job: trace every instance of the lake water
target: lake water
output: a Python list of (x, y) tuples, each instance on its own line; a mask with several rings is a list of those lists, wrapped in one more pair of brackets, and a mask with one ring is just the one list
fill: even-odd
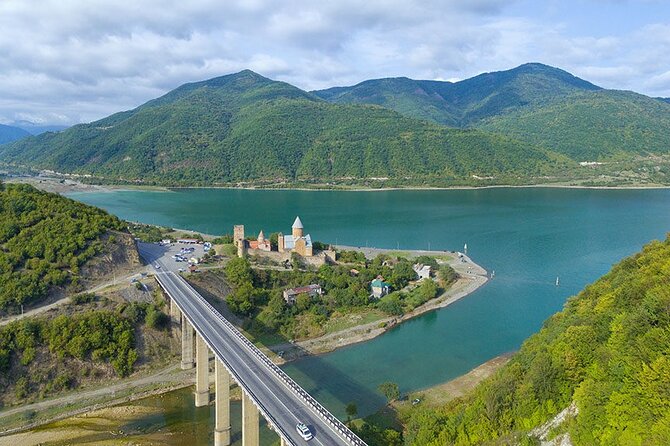
[[(663, 238), (670, 227), (670, 190), (587, 190), (539, 188), (502, 188), (475, 190), (353, 192), (329, 191), (190, 189), (167, 192), (127, 191), (70, 194), (72, 198), (104, 208), (124, 219), (200, 231), (212, 234), (231, 233), (233, 224), (244, 224), (249, 235), (263, 229), (266, 234), (276, 231), (288, 232), (297, 214), (314, 240), (348, 245), (406, 249), (461, 250), (466, 242), (472, 259), (490, 271), (495, 270), (495, 278), (478, 291), (447, 308), (418, 317), (376, 339), (328, 354), (293, 362), (285, 370), (339, 416), (346, 403), (354, 400), (363, 414), (373, 411), (384, 403), (376, 388), (383, 381), (397, 382), (403, 392), (424, 388), (456, 377), (499, 354), (517, 349), (525, 338), (537, 330), (548, 316), (558, 311), (569, 297), (610, 269), (613, 263), (635, 252), (652, 239)], [(554, 286), (557, 275), (561, 286)]]

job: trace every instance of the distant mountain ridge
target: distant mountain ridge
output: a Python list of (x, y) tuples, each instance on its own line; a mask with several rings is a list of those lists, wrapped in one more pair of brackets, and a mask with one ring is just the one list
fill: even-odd
[(554, 98), (582, 91), (596, 91), (602, 88), (576, 77), (565, 71), (537, 63), (529, 63), (507, 71), (481, 74), (472, 78), (453, 83), (445, 81), (417, 80), (406, 78), (395, 78), (368, 80), (351, 87), (338, 87), (312, 92), (316, 95), (333, 103), (368, 103), (388, 107), (408, 116), (430, 120), (446, 125), (464, 127), (473, 125), (480, 121), (524, 106), (542, 104)]
[(0, 144), (3, 144), (18, 140), (27, 136), (30, 136), (30, 133), (20, 128), (12, 126), (0, 124)]
[(283, 182), (345, 180), (384, 178), (406, 182), (428, 181), (432, 183), (446, 181), (461, 181), (475, 176), (513, 179), (528, 173), (547, 174), (558, 166), (571, 165), (568, 159), (503, 136), (475, 130), (453, 129), (406, 117), (386, 108), (366, 105), (332, 104), (287, 83), (274, 81), (247, 70), (238, 73), (184, 85), (135, 109), (118, 113), (89, 124), (80, 124), (59, 133), (46, 133), (0, 148), (0, 161), (60, 171), (95, 175), (116, 181), (140, 181), (164, 184), (202, 185), (265, 181)]
[(38, 135), (42, 133), (49, 132), (56, 132), (64, 130), (70, 126), (64, 125), (53, 125), (36, 123), (31, 121), (22, 120), (20, 121), (13, 121), (12, 126), (20, 128), (24, 130), (33, 135)]
[(340, 87), (312, 92), (316, 95), (334, 103), (368, 103), (388, 107), (408, 116), (457, 127), (477, 128), (504, 134), (565, 155), (576, 161), (604, 160), (616, 156), (663, 154), (670, 153), (670, 112), (669, 101), (663, 98), (656, 99), (630, 92), (603, 89), (562, 70), (538, 63), (531, 63), (506, 71), (482, 74), (459, 82), (420, 81), (404, 78), (381, 79), (363, 82), (351, 87)]
[[(500, 72), (486, 73), (460, 82), (420, 81), (404, 78), (369, 80), (355, 86), (308, 92), (284, 82), (274, 81), (249, 70), (181, 86), (134, 109), (117, 113), (92, 123), (78, 125), (57, 133), (47, 133), (0, 146), (0, 162), (54, 171), (94, 175), (108, 182), (140, 182), (169, 185), (211, 185), (323, 183), (360, 184), (371, 180), (382, 186), (417, 185), (443, 186), (465, 184), (525, 184), (594, 175), (578, 168), (578, 162), (645, 159), (670, 153), (670, 103), (633, 93), (603, 89), (557, 68), (535, 63)], [(643, 175), (651, 181), (670, 181), (670, 177), (654, 167)]]

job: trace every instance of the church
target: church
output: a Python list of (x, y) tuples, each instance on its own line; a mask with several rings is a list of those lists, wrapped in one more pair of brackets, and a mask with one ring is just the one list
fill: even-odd
[(295, 252), (300, 255), (305, 257), (309, 257), (313, 256), (313, 248), (310, 234), (304, 235), (304, 227), (299, 217), (296, 218), (292, 226), (292, 234), (284, 236), (281, 232), (278, 236), (278, 252)]

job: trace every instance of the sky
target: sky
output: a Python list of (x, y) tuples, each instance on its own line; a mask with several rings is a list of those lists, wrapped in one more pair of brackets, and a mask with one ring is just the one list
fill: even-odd
[(150, 0), (0, 0), (0, 123), (9, 124), (24, 120), (42, 124), (68, 125), (96, 120), (115, 112), (133, 108), (185, 83), (250, 69), (273, 79), (285, 81), (307, 90), (355, 84), (366, 79), (405, 76), (417, 79), (460, 80), (485, 72), (506, 70), (527, 62), (539, 62), (558, 67), (603, 87), (631, 90), (652, 96), (670, 97), (670, 0), (467, 0), (192, 0), (175, 2)]

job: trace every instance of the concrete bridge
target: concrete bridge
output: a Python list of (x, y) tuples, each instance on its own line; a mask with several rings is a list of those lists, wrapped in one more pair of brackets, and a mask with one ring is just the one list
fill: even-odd
[(143, 257), (154, 265), (158, 282), (170, 299), (170, 312), (172, 317), (180, 321), (182, 341), (182, 369), (196, 368), (195, 406), (209, 406), (209, 359), (211, 350), (215, 358), (215, 446), (226, 446), (231, 443), (229, 390), (232, 379), (242, 388), (242, 446), (259, 446), (259, 414), (265, 418), (270, 428), (278, 433), (282, 445), (304, 445), (308, 443), (297, 433), (296, 424), (300, 422), (308, 425), (314, 436), (309, 444), (328, 446), (342, 445), (367, 446), (364, 442), (287, 375), (219, 313), (194, 289), (179, 274), (169, 270), (170, 266), (153, 248), (140, 249)]

